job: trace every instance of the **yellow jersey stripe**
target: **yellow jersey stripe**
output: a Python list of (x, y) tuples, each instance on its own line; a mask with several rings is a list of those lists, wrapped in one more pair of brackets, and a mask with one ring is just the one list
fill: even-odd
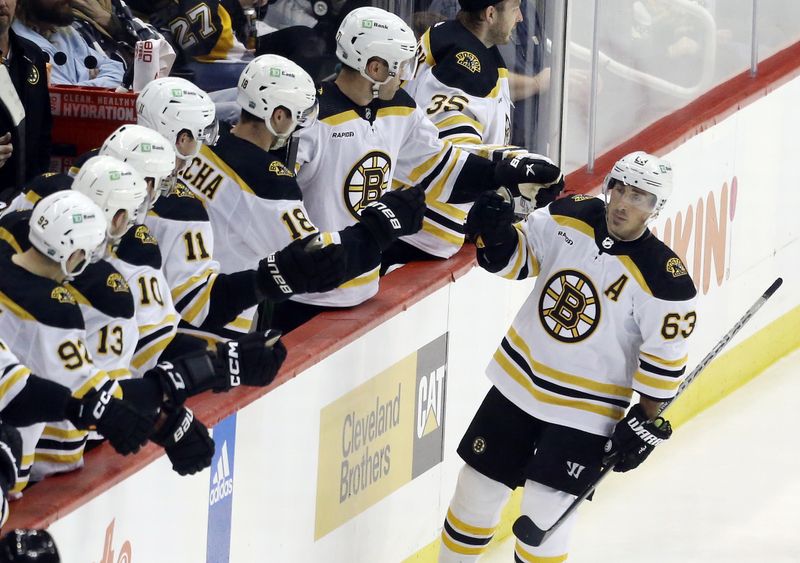
[(23, 251), (15, 238), (7, 229), (0, 227), (0, 240), (2, 240), (9, 244), (13, 249), (15, 253), (20, 253)]
[(395, 107), (390, 107), (380, 108), (377, 112), (376, 116), (379, 118), (381, 117), (398, 116), (406, 116), (410, 115), (414, 112), (415, 108), (403, 106), (397, 106)]
[(496, 527), (487, 528), (477, 527), (466, 523), (459, 519), (458, 519), (449, 508), (446, 517), (447, 521), (458, 531), (462, 533), (474, 536), (481, 536), (485, 537), (493, 535), (496, 529)]
[(319, 120), (324, 123), (332, 126), (336, 126), (351, 120), (359, 119), (359, 115), (353, 110), (347, 110), (347, 111), (324, 118)]
[(88, 434), (86, 430), (74, 429), (66, 429), (50, 426), (46, 426), (41, 436), (48, 436), (66, 440), (73, 440), (83, 438)]
[(640, 351), (640, 356), (642, 356), (648, 360), (656, 363), (662, 366), (673, 368), (680, 368), (684, 366), (688, 360), (688, 354), (683, 357), (675, 360), (667, 360), (651, 354), (644, 352)]
[(81, 460), (83, 456), (83, 449), (80, 452), (72, 454), (62, 454), (40, 453), (36, 453), (35, 460), (38, 462), (46, 462), (58, 464), (73, 464)]
[(439, 201), (445, 186), (457, 163), (460, 156), (463, 151), (460, 149), (454, 149), (453, 153), (450, 158), (451, 161), (444, 172), (440, 174), (439, 178), (431, 190), (427, 193), (425, 198), (427, 203), (428, 200), (435, 201)]
[(220, 18), (220, 23), (222, 30), (219, 38), (209, 55), (197, 57), (197, 60), (207, 62), (226, 59), (229, 51), (232, 49), (234, 43), (233, 32), (233, 28), (230, 15), (220, 2), (218, 5), (218, 14)]
[(484, 126), (479, 122), (463, 114), (457, 114), (435, 123), (435, 126), (440, 130), (456, 125), (465, 124), (470, 126), (480, 133), (484, 132)]
[(498, 349), (494, 355), (494, 359), (498, 364), (512, 379), (525, 388), (526, 391), (538, 401), (552, 405), (577, 409), (607, 417), (615, 421), (619, 421), (624, 416), (624, 410), (618, 407), (604, 406), (598, 405), (584, 401), (572, 399), (567, 399), (562, 397), (551, 395), (536, 388), (531, 380), (524, 374)]
[(643, 290), (651, 296), (652, 292), (639, 269), (630, 257), (621, 255), (616, 256), (625, 267), (631, 274)]
[[(211, 162), (230, 178), (234, 180), (239, 187), (244, 191), (250, 194), (254, 195), (254, 191), (249, 186), (238, 174), (212, 151), (209, 147), (204, 144), (201, 148), (200, 154)], [(198, 196), (201, 201), (205, 200), (203, 196)], [(191, 183), (191, 180), (187, 180), (186, 183)]]
[(533, 359), (529, 346), (511, 326), (507, 334), (508, 339), (523, 353), (525, 358), (534, 371), (547, 376), (560, 382), (579, 387), (595, 392), (627, 398), (629, 399), (632, 395), (632, 391), (630, 388), (599, 382), (583, 377), (571, 374), (557, 370)]
[(108, 376), (106, 372), (102, 370), (98, 370), (96, 374), (83, 383), (78, 389), (72, 392), (73, 397), (80, 399), (91, 390), (99, 387), (101, 383), (108, 379)]
[(498, 68), (498, 78), (496, 83), (494, 87), (490, 93), (485, 97), (490, 98), (495, 98), (499, 95), (503, 79), (508, 79), (508, 70), (504, 68)]
[(146, 334), (153, 331), (161, 328), (169, 324), (173, 324), (176, 320), (176, 316), (172, 314), (165, 316), (160, 322), (150, 325), (143, 325), (139, 327), (139, 331), (140, 337), (146, 336)]
[(174, 337), (174, 332), (169, 332), (163, 337), (155, 341), (137, 352), (131, 362), (132, 366), (138, 369), (148, 362), (150, 359), (159, 354), (166, 348)]
[(537, 556), (527, 551), (518, 540), (515, 545), (515, 550), (518, 557), (526, 563), (561, 563), (567, 560), (569, 554), (565, 554), (554, 556)]
[(379, 268), (376, 268), (371, 271), (358, 277), (348, 281), (340, 285), (339, 288), (348, 288), (361, 286), (372, 282), (378, 279), (379, 275)]
[(224, 326), (234, 328), (240, 330), (249, 331), (252, 325), (252, 319), (240, 316), (235, 319), (226, 325)]
[(587, 223), (578, 219), (571, 217), (560, 215), (552, 215), (552, 218), (560, 225), (574, 229), (593, 239), (595, 238), (595, 235), (593, 227)]
[[(25, 199), (34, 205), (42, 198), (38, 194), (33, 191), (28, 191), (25, 195)], [(75, 170), (74, 174), (77, 174), (80, 170), (74, 166), (69, 169), (72, 174), (73, 169)]]
[(412, 170), (408, 177), (412, 184), (416, 184), (418, 180), (430, 170), (434, 168), (445, 155), (450, 147), (446, 142), (440, 152), (435, 154)]
[(184, 282), (172, 288), (171, 293), (175, 301), (182, 295), (192, 289), (200, 282), (205, 280), (209, 275), (213, 274), (213, 270), (210, 267), (200, 274), (191, 277)]
[(4, 377), (0, 386), (0, 398), (5, 397), (9, 392), (13, 388), (28, 377), (31, 373), (29, 369), (21, 365), (19, 365), (12, 371), (10, 375), (8, 374)]
[(435, 209), (440, 212), (440, 213), (457, 222), (464, 222), (467, 216), (467, 212), (453, 205), (436, 201), (425, 202), (429, 208)]
[(4, 305), (8, 309), (16, 316), (22, 319), (32, 321), (37, 320), (33, 316), (7, 296), (2, 292), (0, 292), (0, 304)]
[(436, 63), (431, 51), (430, 44), (430, 29), (428, 29), (423, 35), (420, 41), (421, 41), (423, 49), (425, 56), (425, 63), (429, 66), (433, 67)]
[(659, 379), (645, 374), (638, 370), (634, 375), (634, 380), (647, 386), (657, 389), (672, 391), (676, 389), (680, 386), (682, 379), (678, 378), (677, 379), (665, 380)]
[(214, 281), (216, 280), (216, 276), (212, 279), (209, 279), (205, 286), (198, 293), (193, 300), (194, 303), (187, 309), (185, 311), (181, 311), (183, 318), (188, 322), (194, 321), (200, 313), (208, 304), (210, 300), (210, 294), (213, 288)]
[(437, 226), (426, 217), (423, 226), (422, 231), (426, 232), (442, 240), (454, 245), (459, 246), (463, 245), (465, 239), (463, 234), (450, 234), (452, 233)]

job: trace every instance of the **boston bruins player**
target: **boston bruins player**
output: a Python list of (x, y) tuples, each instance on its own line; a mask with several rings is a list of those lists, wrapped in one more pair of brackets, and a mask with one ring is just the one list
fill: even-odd
[[(511, 199), (493, 191), (481, 195), (467, 219), (467, 231), (477, 239), (479, 265), (491, 272), (513, 280), (538, 275), (536, 286), (517, 316), (486, 371), (493, 384), (457, 449), (465, 462), (444, 524), (440, 561), (474, 561), (486, 547), (499, 520), (500, 511), (513, 488), (525, 485), (522, 509), (541, 529), (547, 529), (599, 473), (606, 453), (620, 456), (614, 470), (625, 471), (637, 467), (658, 443), (670, 437), (671, 427), (662, 419), (653, 421), (660, 403), (673, 397), (683, 378), (687, 359), (687, 339), (696, 327), (695, 288), (681, 260), (647, 229), (647, 222), (662, 209), (673, 187), (670, 163), (641, 151), (623, 157), (608, 175), (604, 189), (606, 204), (600, 199), (580, 195), (554, 202), (515, 224)], [(538, 548), (516, 542), (516, 561), (566, 560), (573, 515)], [(625, 415), (634, 391), (641, 396)]]
[[(318, 91), (320, 114), (317, 123), (297, 132), (297, 177), (312, 221), (324, 230), (336, 230), (358, 222), (365, 207), (398, 185), (423, 187), (426, 191), (426, 211), (422, 231), (404, 238), (403, 253), (394, 245), (384, 253), (384, 264), (388, 259), (400, 263), (431, 256), (446, 258), (454, 254), (464, 241), (463, 224), (467, 212), (459, 205), (472, 201), (483, 190), (503, 183), (515, 188), (535, 173), (543, 176), (552, 165), (536, 158), (522, 157), (515, 162), (508, 160), (495, 163), (468, 153), (439, 139), (439, 132), (407, 93), (399, 87), (402, 80), (414, 74), (416, 41), (413, 33), (400, 17), (378, 8), (365, 7), (354, 10), (345, 17), (337, 34), (337, 56), (344, 66), (335, 81), (322, 84)], [(363, 302), (378, 291), (378, 267), (325, 294), (297, 296), (292, 301), (309, 307), (347, 307)]]
[[(225, 245), (214, 248), (223, 273), (257, 268), (263, 275), (279, 281), (279, 292), (267, 295), (274, 302), (308, 290), (311, 283), (317, 292), (331, 289), (339, 285), (343, 279), (325, 280), (327, 288), (317, 280), (313, 263), (306, 265), (301, 261), (283, 262), (279, 250), (314, 240), (326, 245), (341, 245), (346, 266), (344, 279), (350, 279), (364, 272), (376, 269), (380, 261), (380, 252), (399, 236), (413, 232), (419, 228), (424, 207), (423, 195), (420, 190), (405, 190), (378, 199), (365, 209), (361, 223), (340, 230), (334, 229), (321, 233), (309, 218), (293, 173), (275, 154), (266, 151), (282, 147), (298, 125), (308, 126), (313, 122), (317, 111), (314, 86), (309, 76), (295, 63), (273, 54), (256, 57), (245, 69), (239, 80), (237, 100), (242, 109), (241, 120), (229, 135), (223, 135), (214, 147), (204, 146), (188, 168), (181, 172), (180, 178), (206, 206), (216, 238), (225, 241)], [(286, 332), (302, 321), (272, 325)], [(254, 310), (246, 312), (252, 318)]]
[[(96, 427), (120, 453), (132, 453), (143, 443), (152, 429), (154, 410), (149, 408), (150, 398), (141, 386), (128, 386), (125, 401), (112, 400), (112, 396), (121, 397), (123, 388), (94, 365), (87, 349), (83, 318), (74, 297), (61, 283), (80, 274), (106, 237), (106, 222), (101, 210), (89, 199), (76, 192), (67, 191), (54, 194), (42, 200), (30, 219), (30, 240), (32, 247), (18, 254), (0, 253), (0, 330), (9, 346), (35, 373), (64, 385), (75, 397), (86, 401), (83, 409), (68, 418), (78, 428)], [(16, 492), (20, 491), (28, 482), (35, 447), (44, 426), (37, 423), (20, 429), (23, 439), (23, 452)], [(91, 420), (94, 412), (100, 420)]]

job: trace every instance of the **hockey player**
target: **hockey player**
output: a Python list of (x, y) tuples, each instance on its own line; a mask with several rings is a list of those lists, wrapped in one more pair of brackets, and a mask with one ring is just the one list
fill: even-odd
[[(95, 367), (86, 346), (84, 325), (80, 310), (72, 294), (61, 284), (81, 273), (106, 236), (106, 222), (101, 210), (83, 195), (71, 192), (60, 192), (42, 200), (30, 219), (30, 240), (32, 247), (18, 254), (0, 254), (0, 330), (9, 346), (36, 373), (68, 387), (74, 397), (88, 401), (76, 415), (68, 418), (78, 428), (96, 427), (120, 453), (133, 453), (145, 441), (152, 429), (154, 411), (142, 386), (128, 386), (125, 401), (112, 400), (112, 396), (121, 397), (124, 390), (104, 372)], [(23, 437), (23, 450), (18, 481), (14, 491), (20, 491), (28, 482), (34, 449), (44, 425), (34, 424), (20, 429)]]
[[(282, 147), (298, 125), (307, 126), (313, 122), (317, 111), (314, 86), (309, 76), (295, 63), (275, 55), (263, 55), (253, 60), (242, 73), (238, 88), (238, 104), (242, 107), (241, 120), (229, 135), (224, 135), (214, 147), (203, 147), (198, 157), (181, 174), (181, 179), (206, 206), (216, 238), (223, 238), (227, 244), (214, 250), (224, 273), (256, 268), (260, 273), (278, 282), (279, 292), (267, 295), (273, 302), (306, 291), (311, 283), (322, 290), (311, 263), (306, 267), (302, 261), (281, 262), (279, 250), (314, 240), (326, 245), (339, 242), (346, 252), (347, 280), (377, 268), (380, 261), (380, 251), (401, 235), (413, 232), (419, 228), (424, 207), (423, 194), (418, 190), (408, 190), (390, 194), (366, 207), (360, 223), (346, 228), (320, 233), (306, 212), (293, 172), (269, 150)], [(286, 331), (297, 326), (298, 322), (275, 327)], [(338, 286), (338, 281), (325, 289)]]
[[(542, 160), (527, 157), (494, 163), (466, 152), (439, 139), (439, 133), (409, 95), (400, 88), (401, 80), (410, 78), (414, 74), (416, 41), (410, 28), (397, 16), (379, 8), (363, 7), (352, 11), (344, 19), (337, 34), (337, 55), (343, 66), (335, 81), (322, 84), (318, 92), (320, 114), (317, 123), (297, 132), (297, 178), (312, 221), (325, 230), (341, 229), (360, 221), (366, 206), (399, 185), (425, 188), (427, 208), (422, 230), (402, 239), (412, 245), (397, 263), (433, 255), (445, 258), (455, 253), (463, 242), (463, 222), (467, 212), (459, 205), (472, 201), (482, 190), (505, 183), (514, 188), (535, 172), (542, 176)], [(328, 307), (350, 307), (365, 301), (378, 291), (378, 270), (377, 266), (331, 292), (323, 294), (298, 296), (276, 308), (276, 317), (295, 317), (305, 312)], [(386, 253), (393, 255), (397, 252), (394, 244)]]
[[(655, 418), (660, 403), (673, 397), (683, 378), (687, 357), (687, 339), (696, 327), (695, 287), (680, 258), (650, 232), (646, 225), (663, 208), (672, 190), (672, 168), (666, 160), (638, 151), (622, 158), (608, 175), (604, 187), (606, 201), (582, 195), (564, 199), (536, 211), (515, 225), (511, 199), (493, 191), (482, 194), (469, 213), (466, 230), (477, 239), (479, 265), (488, 271), (512, 280), (538, 275), (536, 285), (497, 350), (486, 372), (493, 384), (457, 449), (464, 462), (443, 528), (440, 562), (475, 561), (490, 540), (505, 502), (513, 488), (525, 485), (521, 510), (539, 527), (547, 530), (579, 494), (598, 476), (606, 456), (619, 456), (615, 471), (627, 471), (641, 464), (657, 444), (671, 436), (669, 422)], [(574, 514), (538, 548), (516, 542), (515, 561), (565, 561)], [(641, 398), (625, 414), (635, 390)]]

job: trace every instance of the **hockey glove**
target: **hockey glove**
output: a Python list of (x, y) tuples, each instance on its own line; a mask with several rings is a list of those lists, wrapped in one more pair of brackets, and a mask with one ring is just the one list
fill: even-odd
[(0, 541), (0, 561), (10, 563), (60, 563), (61, 559), (52, 536), (46, 530), (24, 529), (16, 529), (8, 532)]
[(5, 423), (0, 423), (0, 488), (4, 497), (15, 484), (17, 479), (18, 472), (22, 457), (22, 439), (18, 430), (14, 427)]
[(127, 401), (114, 398), (110, 390), (100, 390), (88, 394), (80, 399), (71, 397), (67, 405), (66, 412), (67, 418), (76, 428), (86, 430), (95, 430), (110, 442), (116, 451), (122, 455), (126, 455), (138, 452), (140, 448), (146, 441), (153, 428), (154, 420), (152, 416), (143, 415), (132, 404)]
[(505, 187), (500, 189), (482, 192), (478, 197), (468, 213), (465, 225), (465, 232), (479, 247), (494, 246), (501, 244), (511, 238), (516, 242), (516, 235), (512, 226), (515, 220), (513, 201), (509, 192)]
[(170, 409), (165, 409), (166, 418), (161, 426), (150, 439), (163, 447), (171, 462), (174, 470), (180, 475), (187, 475), (195, 473), (209, 467), (215, 450), (214, 442), (204, 424), (196, 419), (192, 411), (185, 406), (174, 410)]
[(380, 199), (367, 205), (361, 212), (361, 223), (371, 232), (382, 252), (400, 237), (415, 233), (421, 229), (426, 208), (424, 191), (420, 186), (411, 188), (394, 190), (384, 193)]
[(274, 302), (284, 301), (294, 294), (322, 292), (329, 291), (339, 286), (347, 280), (347, 266), (346, 253), (341, 244), (331, 244), (323, 245), (318, 239), (319, 234), (294, 241), (280, 251), (270, 254), (258, 263), (258, 279), (260, 292)]
[[(551, 160), (541, 155), (526, 153), (502, 160), (495, 165), (494, 180), (496, 186), (505, 186), (510, 190), (513, 196), (520, 196), (531, 201), (536, 201), (536, 206), (541, 207), (538, 197), (538, 191), (561, 183), (561, 186), (553, 197), (553, 201), (563, 187), (563, 176), (559, 167), (554, 164)], [(543, 197), (542, 203), (548, 198)]]
[(286, 348), (280, 340), (281, 333), (275, 329), (266, 331), (251, 333), (238, 340), (218, 343), (215, 367), (218, 374), (222, 374), (223, 385), (215, 388), (215, 391), (226, 391), (236, 386), (241, 385), (262, 387), (270, 384), (274, 379), (287, 354)]
[(614, 471), (625, 472), (638, 467), (649, 455), (658, 444), (670, 438), (672, 431), (669, 421), (659, 417), (652, 421), (648, 420), (640, 404), (636, 404), (629, 411), (625, 417), (617, 424), (613, 433), (605, 447), (606, 454), (604, 458), (604, 465), (616, 460)]

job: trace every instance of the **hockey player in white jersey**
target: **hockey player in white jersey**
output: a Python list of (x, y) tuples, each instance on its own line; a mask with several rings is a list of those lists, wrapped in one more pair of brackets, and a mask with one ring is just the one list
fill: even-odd
[[(275, 55), (265, 55), (256, 58), (245, 68), (239, 81), (237, 102), (242, 109), (240, 123), (227, 135), (223, 135), (214, 147), (203, 147), (198, 156), (180, 175), (185, 184), (202, 200), (208, 212), (215, 237), (226, 244), (215, 248), (215, 257), (220, 263), (222, 272), (229, 273), (255, 268), (265, 276), (278, 281), (278, 293), (268, 295), (272, 301), (309, 291), (311, 283), (317, 292), (334, 288), (344, 280), (378, 268), (380, 251), (398, 237), (418, 230), (424, 205), (421, 190), (405, 190), (373, 202), (365, 212), (366, 218), (359, 224), (321, 232), (309, 218), (293, 173), (277, 155), (268, 151), (282, 147), (298, 125), (308, 126), (313, 123), (317, 110), (314, 85), (308, 74), (293, 62)], [(310, 241), (341, 245), (346, 266), (346, 277), (322, 287), (313, 263), (304, 258), (303, 247)], [(297, 257), (287, 261), (278, 250), (297, 247)], [(276, 327), (286, 332), (300, 322)]]
[[(646, 224), (662, 209), (672, 189), (672, 168), (666, 160), (638, 151), (619, 160), (605, 181), (605, 200), (582, 195), (559, 200), (516, 223), (510, 198), (493, 191), (481, 195), (469, 214), (466, 230), (477, 238), (479, 264), (486, 270), (512, 280), (538, 275), (536, 285), (497, 350), (486, 372), (493, 384), (463, 438), (457, 452), (465, 460), (444, 525), (440, 562), (475, 561), (490, 541), (506, 500), (514, 487), (525, 486), (521, 510), (541, 529), (548, 529), (579, 494), (598, 476), (606, 456), (620, 456), (614, 471), (627, 471), (640, 465), (658, 443), (671, 437), (670, 422), (655, 418), (659, 405), (674, 396), (684, 376), (687, 359), (687, 339), (696, 327), (695, 287), (681, 259), (651, 233)], [(565, 561), (574, 514), (537, 548), (517, 541), (515, 561)], [(625, 413), (635, 391), (640, 399)]]
[[(483, 190), (505, 184), (515, 188), (535, 172), (542, 174), (540, 160), (524, 156), (512, 165), (510, 159), (496, 163), (466, 152), (439, 139), (439, 132), (400, 84), (414, 74), (416, 41), (412, 31), (400, 17), (378, 8), (364, 7), (352, 11), (344, 19), (337, 34), (337, 56), (344, 66), (334, 81), (323, 83), (318, 90), (320, 113), (317, 123), (297, 132), (297, 178), (312, 221), (324, 230), (336, 230), (358, 222), (366, 205), (399, 186), (417, 186), (425, 189), (427, 207), (422, 230), (403, 239), (384, 252), (383, 259), (401, 263), (430, 256), (446, 258), (454, 254), (464, 241), (463, 226), (467, 205)], [(378, 291), (378, 271), (376, 267), (327, 294), (297, 296), (282, 308), (289, 309), (292, 302), (311, 307), (349, 307), (363, 302)]]
[[(107, 225), (101, 210), (84, 195), (69, 191), (54, 194), (41, 201), (31, 215), (29, 239), (32, 247), (18, 254), (0, 254), (0, 331), (8, 344), (26, 365), (40, 375), (68, 387), (75, 397), (85, 401), (84, 408), (68, 418), (75, 427), (83, 429), (96, 427), (120, 453), (131, 453), (137, 450), (152, 430), (154, 414), (144, 407), (144, 397), (137, 394), (137, 386), (130, 387), (124, 401), (111, 398), (122, 396), (123, 388), (95, 366), (87, 349), (83, 319), (76, 300), (62, 282), (80, 275), (105, 239)], [(35, 447), (44, 425), (35, 424), (20, 429), (23, 436), (23, 454), (16, 491), (20, 491), (28, 482)]]

